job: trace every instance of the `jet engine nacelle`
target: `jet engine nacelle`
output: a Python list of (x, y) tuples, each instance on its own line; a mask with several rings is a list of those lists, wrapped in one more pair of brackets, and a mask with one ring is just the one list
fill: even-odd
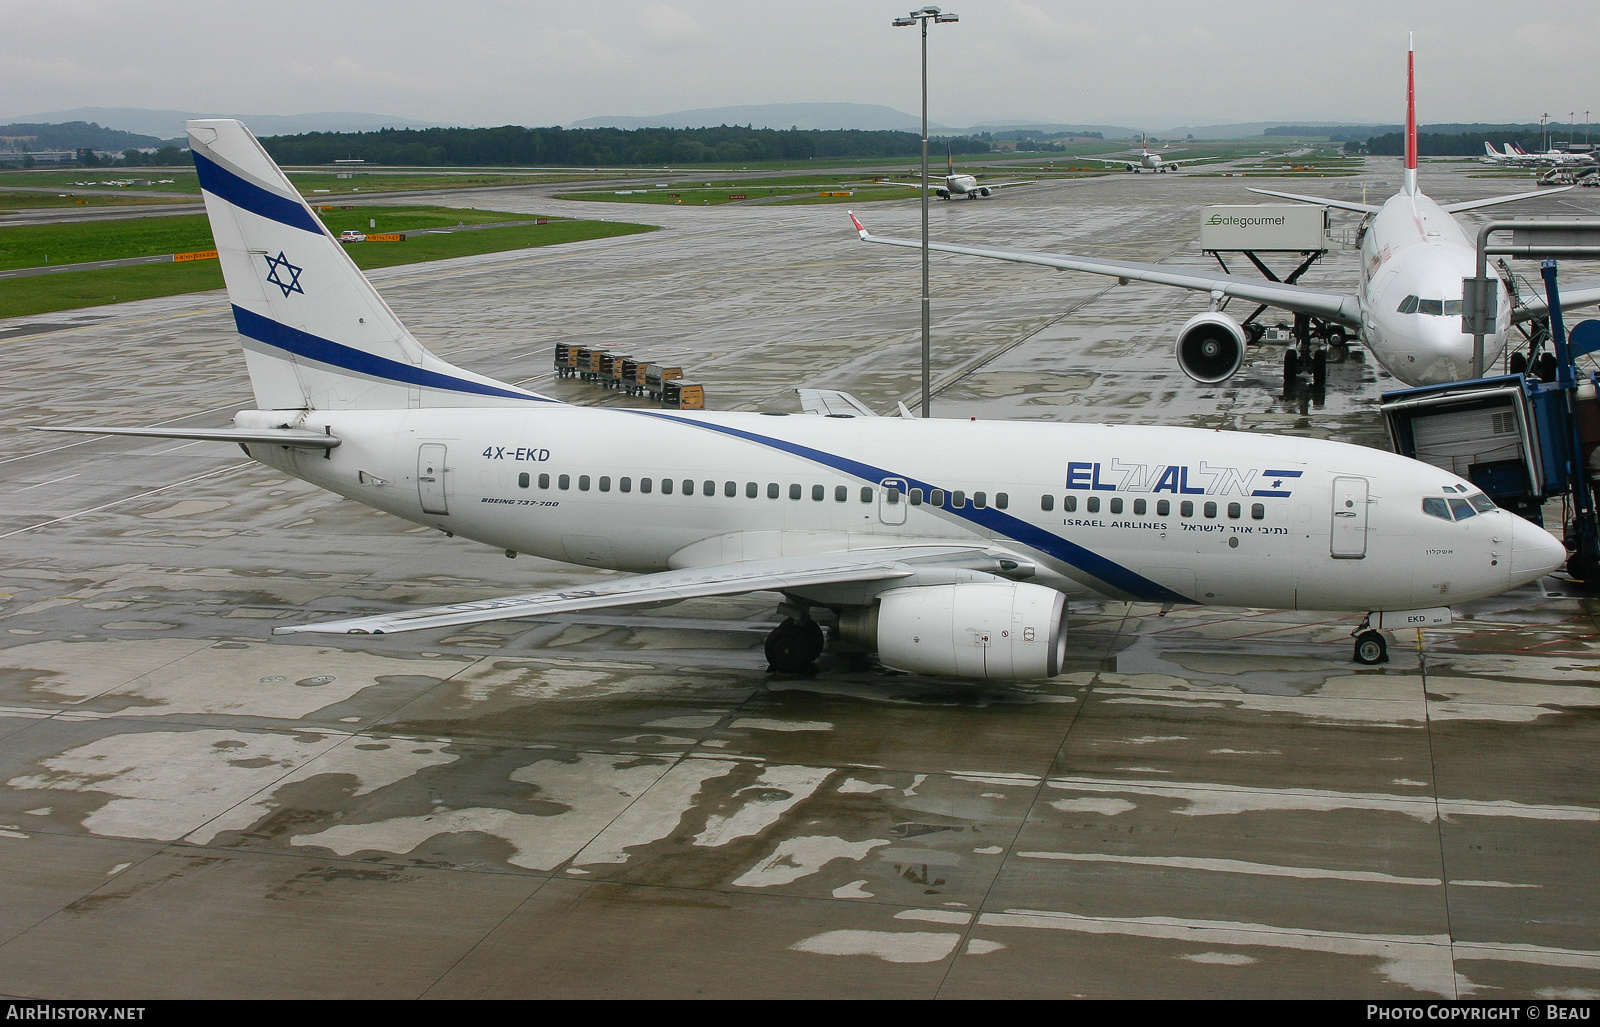
[(1066, 653), (1066, 598), (1061, 592), (1033, 583), (999, 581), (905, 587), (882, 592), (876, 605), (843, 612), (839, 622), (841, 637), (876, 651), (883, 666), (902, 671), (981, 680), (1034, 680), (1059, 674)]
[(1218, 311), (1209, 311), (1198, 314), (1185, 323), (1178, 335), (1175, 350), (1176, 359), (1183, 372), (1194, 381), (1204, 384), (1218, 383), (1232, 377), (1241, 367), (1246, 344), (1245, 334), (1238, 322), (1226, 314)]
[(936, 196), (941, 199), (948, 199), (950, 196), (950, 191), (946, 188), (941, 187), (933, 189), (933, 191)]
[(986, 198), (991, 195), (991, 189), (988, 187), (979, 187), (977, 190), (978, 196)]

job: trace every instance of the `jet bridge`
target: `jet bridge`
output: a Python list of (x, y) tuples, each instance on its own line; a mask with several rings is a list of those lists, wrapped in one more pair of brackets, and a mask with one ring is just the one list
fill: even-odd
[[(1201, 208), (1201, 251), (1214, 257), (1225, 273), (1234, 274), (1223, 254), (1242, 254), (1268, 281), (1292, 284), (1331, 250), (1356, 248), (1351, 242), (1331, 235), (1329, 208), (1302, 204), (1253, 204), (1245, 205), (1214, 205)], [(1325, 386), (1328, 345), (1344, 346), (1349, 342), (1345, 328), (1302, 313), (1295, 314), (1293, 324), (1270, 326), (1258, 320), (1269, 307), (1263, 303), (1239, 324), (1251, 343), (1280, 342), (1286, 344), (1284, 363), (1284, 389), (1289, 392), (1302, 370), (1309, 371), (1315, 389)], [(1299, 257), (1299, 263), (1282, 277), (1262, 257), (1292, 255)]]
[[(1567, 332), (1561, 312), (1557, 261), (1547, 259), (1541, 268), (1549, 311), (1550, 381), (1518, 373), (1385, 393), (1381, 408), (1396, 452), (1456, 473), (1474, 483), (1500, 505), (1540, 524), (1547, 499), (1571, 497), (1563, 506), (1563, 536), (1569, 552), (1567, 575), (1593, 589), (1600, 586), (1600, 374), (1578, 369), (1577, 358), (1600, 352), (1600, 320), (1586, 320)], [(1511, 252), (1521, 256), (1558, 253), (1564, 256), (1600, 255), (1600, 243), (1585, 237), (1599, 222), (1490, 222), (1479, 234), (1479, 278), (1466, 280), (1463, 330), (1483, 332), (1495, 319), (1493, 292), (1483, 272), (1488, 252)], [(1489, 234), (1514, 229), (1518, 240), (1510, 247), (1488, 247)]]

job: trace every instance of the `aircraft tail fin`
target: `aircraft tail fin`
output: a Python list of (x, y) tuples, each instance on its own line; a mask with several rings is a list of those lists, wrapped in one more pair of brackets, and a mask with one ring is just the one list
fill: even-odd
[(455, 367), (430, 353), (412, 336), (248, 129), (236, 120), (206, 119), (187, 122), (189, 140), (258, 406), (263, 409), (385, 409), (423, 407), (514, 406), (546, 397)]
[(1415, 100), (1414, 47), (1410, 34), (1408, 35), (1407, 84), (1407, 107), (1405, 131), (1405, 150), (1406, 162), (1404, 174), (1404, 193), (1415, 195), (1417, 191), (1417, 176), (1418, 160)]

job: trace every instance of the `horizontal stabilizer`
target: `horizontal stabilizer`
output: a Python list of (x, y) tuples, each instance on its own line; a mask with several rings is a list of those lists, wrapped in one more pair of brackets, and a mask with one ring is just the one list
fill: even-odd
[(302, 429), (282, 428), (247, 429), (233, 428), (192, 429), (174, 428), (134, 428), (75, 426), (28, 426), (33, 430), (99, 435), (127, 436), (241, 443), (261, 443), (303, 448), (330, 449), (340, 446), (341, 440), (331, 435)]
[(1308, 195), (1288, 193), (1251, 187), (1248, 191), (1264, 195), (1362, 213), (1376, 213), (1381, 209), (1381, 205), (1375, 205)]
[(1469, 201), (1441, 204), (1442, 209), (1452, 214), (1516, 201), (1535, 197), (1552, 195), (1574, 187), (1568, 186), (1552, 188)]
[(986, 551), (967, 546), (915, 546), (789, 557), (668, 571), (599, 582), (591, 588), (555, 590), (371, 616), (275, 628), (276, 635), (300, 632), (378, 634), (540, 616), (595, 609), (675, 601), (690, 598), (792, 589), (826, 584), (901, 579), (915, 575), (916, 567), (906, 561), (967, 560)]
[(850, 394), (840, 391), (801, 388), (797, 390), (803, 409), (809, 414), (856, 416), (870, 417), (877, 416), (873, 411)]

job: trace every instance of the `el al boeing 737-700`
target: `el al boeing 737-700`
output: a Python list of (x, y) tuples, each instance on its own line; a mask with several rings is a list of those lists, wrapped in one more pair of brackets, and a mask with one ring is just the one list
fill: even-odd
[[(253, 136), (236, 120), (191, 120), (188, 134), (257, 405), (216, 430), (69, 427), (68, 431), (237, 442), (253, 459), (370, 507), (508, 552), (635, 573), (585, 586), (286, 626), (278, 632), (383, 633), (748, 592), (781, 592), (784, 617), (767, 639), (766, 656), (776, 671), (803, 671), (824, 649), (823, 620), (843, 639), (897, 670), (968, 679), (1039, 679), (1058, 673), (1065, 657), (1068, 600), (1098, 599), (1356, 612), (1428, 611), (1498, 593), (1561, 567), (1567, 553), (1548, 532), (1495, 505), (1463, 478), (1395, 455), (1330, 441), (1182, 428), (941, 420), (862, 416), (785, 415), (575, 407), (450, 364), (425, 349), (407, 330)], [(1383, 659), (1383, 634), (1370, 627), (1357, 636), (1357, 659)]]
[[(1251, 192), (1366, 214), (1361, 234), (1361, 268), (1358, 292), (1351, 294), (1280, 282), (1254, 281), (1222, 273), (1098, 258), (932, 242), (929, 249), (1109, 276), (1209, 293), (1210, 309), (1194, 316), (1179, 329), (1175, 347), (1178, 366), (1195, 381), (1210, 385), (1231, 378), (1242, 365), (1248, 338), (1240, 323), (1222, 309), (1231, 296), (1309, 316), (1323, 322), (1333, 332), (1355, 331), (1374, 357), (1397, 379), (1412, 386), (1458, 381), (1471, 376), (1475, 337), (1461, 330), (1463, 279), (1476, 273), (1476, 247), (1452, 214), (1561, 191), (1551, 189), (1440, 205), (1421, 192), (1418, 182), (1413, 54), (1408, 50), (1406, 161), (1402, 189), (1381, 206), (1259, 189)], [(1503, 280), (1495, 288), (1496, 322), (1484, 341), (1485, 367), (1504, 352), (1513, 324), (1547, 314), (1543, 300), (1528, 298), (1515, 305)], [(1590, 282), (1561, 288), (1562, 308), (1575, 309), (1600, 303), (1600, 283)], [(919, 248), (921, 241), (871, 235), (852, 214), (856, 230), (864, 241)]]

